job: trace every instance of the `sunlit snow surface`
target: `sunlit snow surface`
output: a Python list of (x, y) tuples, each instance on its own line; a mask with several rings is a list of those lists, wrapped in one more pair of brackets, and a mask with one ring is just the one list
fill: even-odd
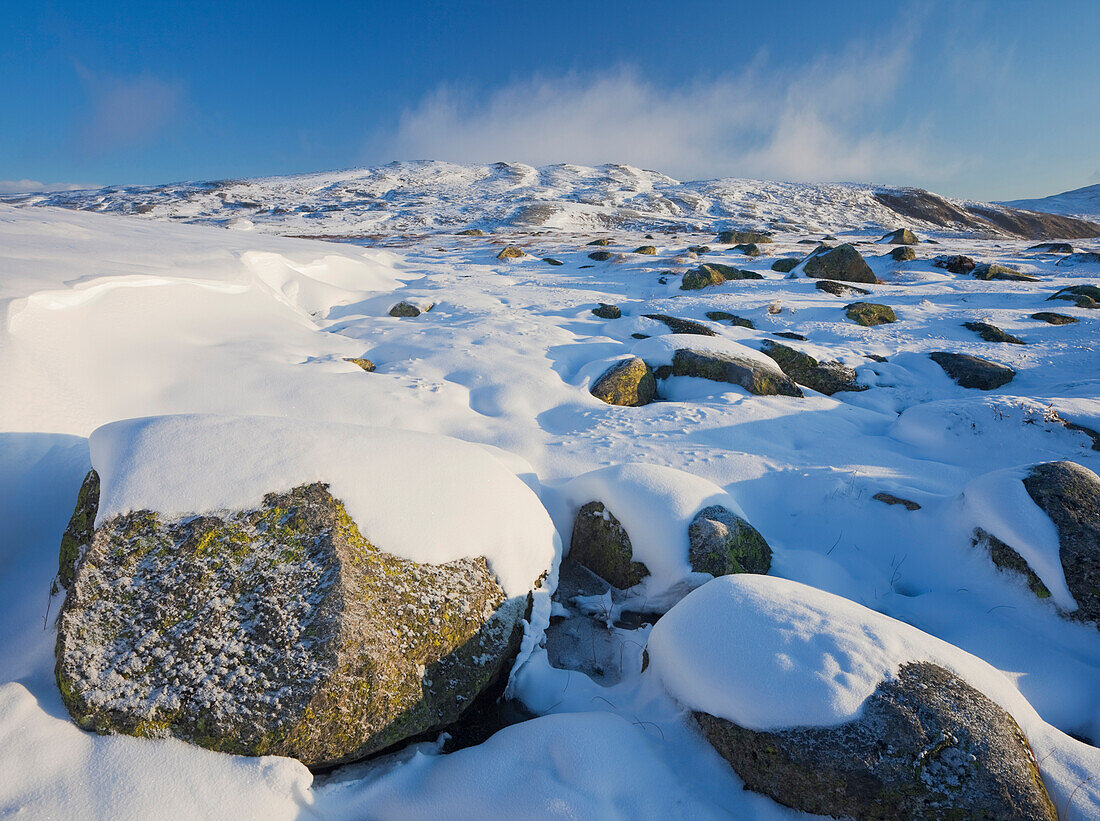
[[(1071, 819), (1100, 816), (1100, 780), (1082, 782), (1096, 753), (1058, 731), (1100, 739), (1100, 632), (1065, 620), (970, 544), (971, 530), (994, 518), (1041, 554), (1050, 539), (1039, 524), (990, 503), (988, 473), (1059, 458), (1100, 469), (1090, 438), (1059, 425), (1053, 415), (1100, 430), (1100, 313), (1044, 300), (1061, 286), (1096, 282), (1100, 266), (1054, 267), (1056, 257), (1025, 252), (1028, 241), (948, 239), (916, 247), (920, 260), (897, 265), (879, 245), (859, 246), (883, 283), (869, 299), (894, 306), (899, 323), (867, 329), (845, 320), (843, 300), (769, 270), (775, 256), (805, 254), (808, 229), (779, 234), (766, 256), (751, 260), (713, 244), (714, 234), (616, 233), (609, 263), (587, 258), (595, 232), (508, 235), (531, 255), (517, 263), (496, 260), (503, 240), (442, 234), (407, 240), (392, 236), (374, 247), (269, 236), (271, 224), (250, 232), (50, 209), (0, 209), (0, 683), (0, 816), (23, 809), (27, 817), (455, 818), (506, 817), (790, 818), (799, 815), (749, 791), (691, 727), (653, 669), (640, 673), (647, 630), (616, 632), (624, 678), (609, 688), (551, 666), (537, 649), (515, 678), (514, 693), (544, 717), (508, 728), (484, 745), (442, 757), (431, 744), (315, 779), (295, 761), (222, 756), (175, 742), (88, 735), (70, 723), (53, 680), (53, 619), (60, 601), (48, 598), (58, 544), (90, 460), (88, 437), (95, 428), (119, 420), (162, 414), (244, 414), (427, 432), (478, 444), (539, 493), (566, 543), (573, 509), (587, 494), (629, 486), (686, 527), (694, 508), (724, 497), (759, 529), (774, 549), (773, 575), (831, 593), (929, 634), (999, 670), (998, 690), (1031, 726), (1052, 794)], [(661, 388), (668, 400), (637, 409), (606, 406), (586, 392), (600, 362), (668, 347), (630, 334), (668, 332), (644, 312), (704, 321), (728, 349), (755, 348), (774, 331), (796, 331), (810, 340), (789, 345), (855, 367), (868, 392), (760, 398), (724, 384), (676, 377)], [(991, 393), (959, 388), (925, 354), (940, 349), (980, 355), (1017, 368), (1016, 380)], [(634, 494), (619, 515), (666, 581), (685, 573), (684, 542), (663, 538)], [(658, 277), (697, 264), (683, 249), (703, 242), (716, 249), (706, 259), (760, 271), (765, 281), (734, 281), (705, 291), (679, 292), (679, 276)], [(981, 282), (930, 266), (936, 253), (962, 253), (1015, 266), (1041, 282)], [(988, 320), (1029, 343), (1025, 346), (984, 343), (961, 323)], [(883, 230), (828, 222), (822, 205), (819, 227), (851, 240), (876, 240)], [(391, 318), (387, 310), (401, 299), (436, 303), (419, 318)], [(1027, 317), (1045, 309), (1073, 315), (1081, 321), (1057, 328)], [(756, 331), (704, 319), (714, 309), (750, 318)], [(650, 465), (692, 474), (681, 486), (646, 467), (593, 472), (620, 465)], [(880, 490), (920, 502), (916, 513), (871, 499)], [(603, 321), (590, 313), (599, 301), (620, 305), (623, 319)], [(367, 356), (378, 366), (371, 374), (344, 359)], [(625, 253), (644, 243), (658, 246), (657, 257)], [(895, 623), (884, 618), (873, 623), (888, 638)], [(1078, 240), (1081, 250), (1100, 250), (1097, 240)]]

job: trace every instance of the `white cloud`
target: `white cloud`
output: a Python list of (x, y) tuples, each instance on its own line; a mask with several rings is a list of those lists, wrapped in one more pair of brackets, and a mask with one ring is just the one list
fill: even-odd
[(665, 88), (626, 67), (602, 73), (529, 78), (483, 94), (443, 85), (402, 113), (395, 133), (375, 138), (368, 147), (372, 159), (438, 159), (464, 162), (521, 161), (537, 165), (559, 162), (591, 164), (621, 162), (662, 171), (682, 179), (730, 175), (801, 180), (918, 179), (956, 164), (957, 159), (937, 155), (922, 124), (883, 121), (883, 115), (902, 88), (912, 61), (909, 44), (895, 40), (879, 51), (860, 45), (796, 69), (775, 68), (761, 55), (741, 73)]
[(0, 180), (0, 194), (39, 192), (49, 192), (79, 190), (91, 187), (87, 185), (64, 183), (48, 183), (27, 179), (20, 180)]
[(185, 90), (181, 83), (166, 80), (147, 74), (130, 77), (119, 77), (93, 72), (78, 63), (76, 69), (87, 91), (92, 108), (79, 133), (79, 140), (83, 149), (92, 154), (132, 147), (146, 143), (157, 136), (180, 115)]

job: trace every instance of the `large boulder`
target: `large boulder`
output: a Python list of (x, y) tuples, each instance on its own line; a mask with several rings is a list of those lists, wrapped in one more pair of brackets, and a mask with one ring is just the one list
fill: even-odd
[(767, 232), (727, 230), (719, 233), (716, 242), (720, 244), (730, 244), (753, 243), (760, 244), (773, 242), (771, 235)]
[(656, 383), (653, 373), (643, 360), (636, 356), (617, 363), (611, 367), (599, 377), (590, 389), (591, 394), (607, 404), (626, 406), (640, 406), (648, 404), (654, 400), (656, 393)]
[(956, 383), (965, 388), (985, 390), (993, 390), (1011, 382), (1015, 375), (1015, 371), (1009, 367), (975, 356), (950, 352), (934, 352), (929, 355)]
[(738, 573), (766, 574), (770, 568), (772, 555), (771, 548), (761, 534), (739, 515), (720, 505), (711, 505), (698, 512), (689, 526), (689, 560), (693, 571), (707, 573), (716, 576)]
[(907, 245), (900, 245), (891, 251), (890, 255), (893, 260), (899, 262), (916, 260), (916, 254), (914, 250)]
[(591, 501), (580, 508), (574, 521), (568, 556), (573, 561), (585, 567), (617, 588), (626, 589), (637, 584), (650, 573), (644, 564), (633, 560), (633, 553), (629, 535), (618, 520), (600, 501)]
[(795, 257), (786, 257), (774, 261), (771, 266), (771, 270), (782, 273), (790, 273), (799, 264), (800, 260)]
[(713, 285), (721, 284), (727, 281), (746, 279), (757, 280), (764, 279), (763, 275), (753, 271), (743, 270), (728, 265), (717, 263), (706, 263), (688, 271), (682, 276), (681, 290), (696, 290)]
[(864, 259), (852, 245), (846, 243), (837, 247), (811, 256), (803, 265), (803, 270), (809, 277), (859, 283), (877, 283), (875, 275)]
[(1026, 249), (1028, 251), (1043, 253), (1058, 254), (1073, 254), (1073, 247), (1070, 243), (1055, 242), (1039, 243)]
[(828, 395), (841, 391), (866, 391), (867, 386), (856, 384), (856, 372), (838, 362), (820, 362), (811, 356), (788, 346), (769, 340), (763, 340), (761, 351), (776, 361), (785, 374), (799, 384)]
[(1062, 266), (1072, 266), (1082, 264), (1100, 264), (1100, 252), (1078, 252), (1070, 253), (1058, 261), (1055, 265)]
[(883, 236), (878, 242), (896, 245), (915, 245), (919, 243), (919, 239), (909, 228), (900, 228)]
[(609, 260), (615, 255), (609, 251), (601, 251), (603, 250), (590, 253), (588, 257), (594, 261), (600, 262)]
[(836, 727), (801, 727), (769, 732), (752, 730), (697, 710), (693, 715), (706, 738), (731, 765), (749, 789), (766, 794), (778, 802), (805, 812), (858, 819), (902, 818), (935, 821), (946, 818), (1033, 821), (1058, 817), (1038, 770), (1036, 759), (1024, 735), (1010, 715), (979, 691), (941, 666), (924, 661), (904, 664), (894, 679), (883, 681), (864, 704), (860, 717)]
[(655, 372), (657, 378), (667, 378), (671, 376), (690, 376), (738, 385), (757, 395), (779, 395), (800, 397), (804, 395), (795, 383), (776, 365), (770, 366), (763, 361), (745, 356), (715, 351), (695, 351), (687, 349), (675, 350), (672, 364), (659, 367)]
[(522, 634), (525, 599), (508, 597), (483, 558), (424, 565), (390, 554), (370, 543), (326, 484), (316, 483), (266, 495), (259, 507), (216, 515), (170, 517), (147, 509), (114, 516), (97, 527), (72, 579), (58, 622), (56, 676), (64, 702), (78, 725), (99, 732), (177, 738), (214, 750), (249, 755), (294, 756), (310, 767), (326, 767), (364, 757), (401, 741), (447, 727), (508, 668)]

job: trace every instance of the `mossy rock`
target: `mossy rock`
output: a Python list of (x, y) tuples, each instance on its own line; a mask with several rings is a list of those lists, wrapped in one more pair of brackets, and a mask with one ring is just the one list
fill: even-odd
[(838, 297), (855, 296), (862, 296), (869, 295), (871, 292), (865, 289), (833, 280), (825, 279), (815, 283), (816, 289)]
[(776, 260), (771, 264), (771, 270), (782, 273), (790, 273), (799, 264), (800, 260), (794, 257), (789, 257)]
[(852, 245), (847, 243), (819, 253), (813, 253), (804, 263), (803, 270), (808, 277), (848, 282), (875, 283), (877, 279), (868, 264)]
[(776, 362), (786, 375), (799, 384), (824, 394), (829, 395), (842, 391), (860, 391), (867, 390), (867, 386), (856, 384), (856, 372), (838, 362), (820, 362), (810, 355), (785, 345), (764, 339), (761, 350)]
[(1048, 298), (1048, 301), (1057, 299), (1070, 301), (1080, 308), (1096, 309), (1100, 307), (1100, 287), (1089, 285), (1064, 287)]
[(763, 255), (763, 251), (756, 242), (751, 243), (743, 243), (735, 245), (731, 250), (738, 252), (750, 257), (755, 257)]
[(689, 526), (689, 560), (693, 571), (707, 573), (717, 576), (739, 573), (766, 574), (770, 569), (772, 550), (760, 533), (745, 520), (725, 507), (713, 505), (705, 508), (696, 515)]
[(1029, 588), (1038, 598), (1045, 599), (1050, 597), (1051, 593), (1039, 577), (1031, 568), (1026, 561), (1017, 551), (982, 528), (975, 528), (971, 542), (973, 547), (981, 547), (988, 551), (992, 560), (997, 567), (1003, 570), (1018, 574), (1023, 577)]
[(746, 231), (729, 230), (720, 232), (716, 240), (717, 244), (728, 244), (728, 245), (753, 243), (757, 244), (772, 243), (773, 239), (769, 233), (756, 231)]
[(809, 813), (859, 819), (909, 819), (921, 821), (997, 819), (1057, 821), (1057, 813), (1042, 780), (1037, 761), (1022, 730), (1005, 710), (955, 674), (931, 662), (910, 662), (902, 665), (896, 676), (880, 683), (862, 706), (858, 717), (838, 726), (756, 731), (699, 711), (693, 714), (705, 737), (745, 782), (745, 788), (763, 793), (783, 805)]
[(1045, 322), (1052, 325), (1064, 325), (1078, 322), (1079, 320), (1075, 317), (1070, 316), (1054, 312), (1044, 312), (1031, 313), (1030, 318)]
[(857, 302), (846, 306), (845, 312), (847, 317), (861, 326), (869, 327), (897, 322), (897, 318), (892, 308), (888, 306), (874, 303), (862, 302)]
[(237, 754), (290, 756), (316, 769), (356, 760), (413, 737), (436, 733), (456, 721), (478, 695), (506, 673), (520, 641), (527, 597), (508, 598), (482, 557), (427, 565), (388, 554), (369, 542), (325, 484), (317, 483), (267, 495), (258, 508), (223, 514), (169, 518), (147, 509), (113, 517), (98, 527), (78, 567), (58, 619), (56, 677), (65, 704), (77, 725), (96, 732), (176, 738), (213, 750)]
[(580, 508), (574, 522), (568, 555), (570, 559), (587, 568), (617, 588), (626, 589), (637, 584), (650, 573), (644, 564), (633, 560), (632, 547), (629, 536), (621, 524), (600, 501), (591, 501)]
[(967, 256), (961, 255), (941, 255), (934, 258), (932, 264), (936, 267), (942, 268), (953, 274), (970, 274), (977, 266), (975, 260)]
[(604, 247), (612, 245), (613, 243), (611, 239), (603, 238), (591, 241), (586, 244), (589, 246), (597, 246)]
[(699, 255), (705, 254), (710, 252), (711, 250), (710, 246), (704, 245), (694, 245), (686, 248), (686, 251), (692, 253)]
[(607, 251), (596, 251), (588, 254), (588, 257), (594, 261), (600, 262), (609, 260), (615, 255), (611, 252)]
[(729, 322), (730, 325), (744, 327), (750, 329), (755, 329), (754, 323), (750, 320), (728, 312), (722, 311), (709, 311), (704, 315), (712, 321), (725, 322)]
[(648, 255), (656, 255), (657, 251), (656, 247), (651, 245), (645, 245), (634, 249), (633, 253), (637, 254)]
[(693, 351), (688, 349), (679, 349), (674, 354), (672, 364), (656, 371), (657, 378), (667, 378), (671, 376), (689, 376), (738, 385), (756, 395), (781, 395), (803, 398), (803, 391), (776, 365), (770, 366), (753, 358), (729, 354)]
[(963, 323), (964, 327), (978, 334), (981, 339), (988, 342), (1008, 343), (1022, 345), (1026, 343), (1023, 340), (1007, 333), (998, 327), (990, 323), (975, 321)]
[(1040, 281), (1036, 277), (1024, 274), (1013, 268), (996, 263), (989, 264), (982, 263), (975, 266), (972, 271), (973, 276), (979, 280), (988, 281), (996, 280), (1033, 282)]
[(900, 228), (882, 237), (880, 241), (888, 244), (908, 246), (918, 244), (920, 240), (909, 228)]
[(1011, 382), (1015, 375), (1015, 371), (1009, 367), (975, 356), (950, 352), (934, 352), (929, 355), (956, 383), (965, 388), (985, 390), (993, 390)]
[(474, 228), (470, 228), (459, 232), (458, 233), (459, 236), (469, 236), (480, 237), (485, 236), (485, 232), (480, 229)]
[(345, 358), (345, 361), (356, 365), (366, 372), (374, 372), (376, 368), (375, 363), (369, 359), (363, 358)]
[(389, 312), (389, 316), (394, 317), (417, 317), (422, 313), (431, 310), (435, 304), (429, 304), (423, 307), (411, 303), (406, 301), (401, 301), (390, 308)]
[(503, 248), (497, 255), (497, 259), (504, 260), (520, 259), (526, 256), (526, 253), (521, 249), (515, 246), (509, 245)]
[(895, 248), (889, 253), (892, 259), (899, 262), (916, 260), (916, 254), (914, 250), (907, 245), (902, 245)]
[(726, 281), (725, 277), (711, 266), (701, 266), (683, 273), (680, 290), (698, 290), (707, 287), (722, 284)]
[(667, 326), (674, 334), (682, 334), (708, 336), (717, 336), (716, 332), (710, 328), (698, 322), (660, 314), (643, 314), (644, 317), (650, 319), (660, 322)]
[(100, 480), (96, 470), (90, 470), (86, 475), (79, 490), (76, 506), (62, 537), (59, 552), (58, 570), (55, 588), (68, 589), (72, 583), (78, 565), (91, 542), (94, 531), (94, 523), (98, 510), (100, 490)]
[(591, 311), (596, 317), (609, 320), (621, 318), (622, 314), (621, 310), (617, 305), (603, 303), (599, 303), (599, 305)]
[(656, 382), (653, 373), (643, 360), (637, 357), (633, 357), (615, 364), (596, 380), (590, 390), (591, 394), (607, 404), (623, 406), (640, 406), (648, 404), (654, 400), (656, 393)]

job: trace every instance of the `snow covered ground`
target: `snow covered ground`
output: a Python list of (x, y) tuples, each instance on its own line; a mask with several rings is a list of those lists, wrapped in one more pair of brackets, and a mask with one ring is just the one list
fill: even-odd
[(1094, 221), (1100, 218), (1100, 183), (1041, 198), (1008, 201), (1000, 204), (1017, 208), (1080, 217)]
[[(89, 435), (102, 424), (157, 414), (247, 414), (440, 434), (480, 445), (537, 491), (566, 543), (575, 507), (599, 492), (624, 496), (622, 519), (664, 585), (685, 577), (681, 543), (663, 537), (656, 510), (680, 524), (716, 498), (744, 514), (773, 548), (774, 598), (807, 584), (806, 612), (849, 613), (881, 649), (863, 664), (888, 671), (899, 647), (913, 647), (973, 674), (1031, 733), (1062, 818), (1100, 818), (1100, 753), (1076, 738), (1100, 740), (1100, 632), (1066, 620), (969, 544), (974, 526), (1012, 526), (1041, 553), (1050, 533), (999, 502), (989, 473), (1060, 458), (1100, 470), (1092, 439), (1059, 423), (1059, 418), (1100, 430), (1100, 313), (1045, 299), (1060, 287), (1097, 282), (1100, 265), (1055, 266), (1056, 256), (1027, 251), (1030, 241), (926, 233), (916, 261), (897, 263), (882, 245), (857, 245), (882, 281), (867, 299), (893, 306), (899, 322), (868, 329), (845, 319), (846, 300), (769, 269), (776, 256), (803, 255), (826, 230), (852, 242), (873, 241), (898, 222), (854, 189), (839, 187), (774, 202), (766, 185), (730, 204), (729, 190), (672, 221), (710, 227), (719, 202), (729, 223), (788, 225), (752, 260), (715, 244), (711, 229), (673, 234), (641, 219), (610, 223), (579, 196), (565, 219), (526, 228), (513, 219), (506, 239), (529, 254), (518, 261), (497, 260), (504, 239), (454, 234), (489, 213), (505, 223), (518, 205), (482, 192), (473, 216), (469, 186), (494, 184), (443, 171), (436, 195), (397, 220), (267, 213), (249, 232), (108, 214), (0, 205), (0, 601), (0, 814), (28, 817), (451, 818), (791, 818), (801, 815), (750, 791), (686, 720), (691, 682), (670, 684), (667, 663), (640, 669), (650, 627), (612, 629), (621, 678), (610, 687), (550, 665), (545, 651), (534, 651), (513, 681), (514, 694), (540, 717), (507, 728), (482, 745), (445, 756), (431, 743), (315, 777), (293, 759), (242, 759), (167, 741), (89, 735), (70, 723), (54, 681), (53, 579), (59, 541), (90, 460)], [(675, 376), (662, 386), (663, 401), (637, 408), (605, 405), (586, 390), (603, 362), (665, 343), (631, 336), (669, 332), (646, 312), (702, 321), (728, 343), (757, 348), (776, 332), (798, 332), (808, 341), (784, 343), (855, 368), (867, 391), (762, 397), (726, 384)], [(1017, 369), (1015, 380), (992, 393), (958, 387), (925, 354), (939, 349), (983, 356)], [(1037, 276), (1038, 282), (979, 281), (931, 266), (939, 253), (963, 253)], [(708, 259), (758, 271), (765, 279), (734, 281), (700, 291), (680, 291), (678, 272)], [(336, 174), (287, 182), (286, 201), (352, 196)], [(629, 201), (659, 210), (665, 177), (631, 175)], [(185, 220), (206, 214), (204, 200), (165, 194), (172, 204), (147, 215)], [(963, 321), (990, 321), (1028, 344), (984, 343)], [(386, 234), (361, 244), (287, 238), (317, 223), (311, 233)], [(435, 306), (418, 317), (390, 317), (388, 310), (401, 299)], [(691, 618), (686, 608), (660, 630), (660, 653)], [(586, 243), (598, 235), (612, 240), (610, 261), (592, 262)], [(1073, 315), (1078, 323), (1055, 327), (1028, 317), (1045, 309)], [(715, 309), (750, 318), (756, 330), (706, 320)], [(913, 512), (871, 498), (882, 490), (920, 503)], [(604, 321), (590, 312), (600, 302), (620, 305), (623, 318)], [(789, 617), (779, 606), (753, 623), (762, 632)], [(864, 676), (845, 695), (850, 709), (869, 688)], [(230, 201), (245, 197), (250, 182), (219, 189)], [(372, 374), (345, 360), (359, 356), (377, 364)], [(705, 243), (715, 250), (695, 259), (684, 248)], [(774, 716), (767, 703), (756, 703), (743, 714)], [(658, 246), (656, 257), (629, 253), (643, 243)], [(1100, 251), (1100, 239), (1074, 241), (1079, 250)], [(223, 209), (199, 221), (227, 223)]]

